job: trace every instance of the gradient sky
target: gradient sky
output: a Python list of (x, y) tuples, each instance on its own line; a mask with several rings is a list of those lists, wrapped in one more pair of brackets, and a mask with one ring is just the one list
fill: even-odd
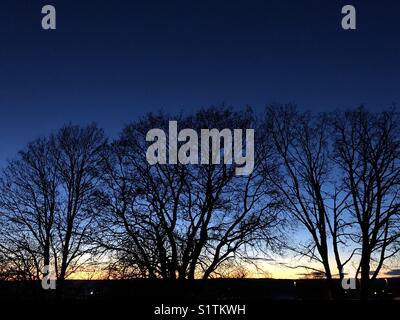
[[(325, 0), (290, 1), (286, 0), (265, 1), (113, 1), (1, 0), (0, 16), (0, 163), (11, 157), (30, 140), (50, 132), (67, 122), (82, 123), (96, 121), (111, 135), (117, 134), (125, 123), (150, 110), (190, 111), (196, 108), (224, 102), (239, 108), (249, 104), (258, 109), (271, 102), (295, 102), (303, 108), (317, 110), (328, 110), (365, 104), (370, 108), (378, 109), (400, 101), (400, 2), (396, 0), (345, 1)], [(351, 3), (357, 7), (357, 31), (343, 31), (340, 26), (342, 5)], [(54, 4), (57, 10), (57, 31), (45, 31), (41, 29), (41, 7), (45, 4)]]

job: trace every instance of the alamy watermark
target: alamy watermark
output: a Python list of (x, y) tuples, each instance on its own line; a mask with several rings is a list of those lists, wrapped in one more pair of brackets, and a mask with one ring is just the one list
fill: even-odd
[[(342, 7), (341, 12), (342, 13), (341, 26), (343, 30), (357, 30), (356, 21), (356, 8), (352, 5), (346, 5)], [(44, 16), (42, 18), (41, 25), (43, 30), (56, 30), (56, 9), (54, 5), (47, 4), (43, 6), (41, 12)]]
[[(187, 128), (183, 129), (178, 132), (178, 126), (177, 121), (169, 121), (168, 137), (164, 130), (157, 128), (149, 130), (146, 136), (146, 142), (153, 142), (148, 148), (146, 154), (146, 158), (149, 164), (182, 164), (186, 165), (211, 164), (221, 164), (221, 152), (223, 155), (223, 164), (236, 164), (235, 175), (249, 175), (253, 172), (254, 166), (254, 129), (230, 129), (226, 128), (221, 130), (215, 129), (200, 129), (200, 144), (199, 141), (199, 133), (193, 129)], [(223, 141), (223, 147), (221, 150), (221, 138)], [(242, 132), (245, 131), (245, 140)]]
[(45, 290), (49, 290), (49, 289), (53, 290), (56, 289), (56, 281), (54, 273), (50, 270), (50, 266), (49, 265), (45, 265), (43, 268), (43, 277), (41, 283), (42, 288)]

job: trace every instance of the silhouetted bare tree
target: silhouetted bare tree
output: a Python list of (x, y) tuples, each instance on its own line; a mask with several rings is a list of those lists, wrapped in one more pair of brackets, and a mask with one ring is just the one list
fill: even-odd
[(367, 298), (369, 294), (370, 280), (376, 278), (384, 265), (386, 260), (396, 255), (400, 249), (400, 203), (399, 199), (400, 185), (400, 144), (399, 117), (397, 113), (392, 111), (373, 114), (360, 107), (358, 110), (335, 114), (334, 123), (336, 143), (336, 161), (340, 166), (343, 173), (342, 188), (348, 191), (351, 196), (348, 200), (348, 208), (352, 219), (357, 226), (357, 231), (352, 234), (352, 240), (360, 246), (361, 256), (357, 274), (361, 271), (361, 289), (363, 299)]
[[(149, 129), (160, 128), (168, 132), (168, 117), (161, 115), (148, 115), (147, 117), (125, 128), (120, 139), (111, 146), (105, 158), (103, 173), (104, 187), (101, 199), (106, 214), (101, 217), (100, 222), (102, 232), (101, 245), (115, 254), (121, 269), (127, 274), (127, 266), (136, 275), (174, 279), (192, 279), (196, 277), (209, 278), (218, 268), (231, 259), (251, 259), (259, 249), (274, 248), (278, 243), (277, 231), (280, 220), (277, 209), (277, 204), (271, 196), (272, 190), (258, 173), (258, 167), (248, 176), (235, 176), (235, 164), (204, 164), (200, 165), (160, 164), (150, 165), (146, 159), (146, 150), (148, 146), (144, 138)], [(194, 116), (175, 118), (181, 128), (191, 128), (199, 131), (203, 128), (215, 128), (221, 130), (225, 128), (247, 129), (253, 127), (253, 115), (251, 111), (235, 112), (227, 108), (211, 108), (197, 112)], [(218, 143), (220, 147), (225, 142), (222, 138)]]
[(1, 229), (1, 250), (11, 267), (15, 269), (17, 274), (22, 274), (24, 278), (35, 279), (40, 279), (42, 270), (45, 265), (53, 267), (59, 281), (58, 288), (62, 291), (63, 281), (67, 276), (78, 269), (81, 264), (88, 259), (90, 247), (85, 237), (92, 232), (92, 225), (93, 216), (96, 211), (95, 193), (97, 193), (96, 184), (101, 151), (105, 144), (104, 132), (94, 125), (83, 127), (69, 125), (60, 129), (56, 135), (52, 135), (48, 138), (39, 139), (29, 144), (27, 148), (19, 153), (19, 157), (9, 163), (2, 175), (0, 187)]
[[(285, 205), (285, 211), (306, 229), (310, 237), (309, 243), (303, 246), (295, 245), (292, 249), (303, 257), (309, 258), (312, 263), (316, 261), (322, 265), (325, 275), (334, 293), (333, 275), (332, 266), (330, 260), (330, 249), (340, 277), (343, 278), (343, 268), (354, 256), (355, 250), (349, 253), (344, 260), (341, 256), (346, 252), (343, 248), (348, 237), (346, 229), (349, 225), (345, 218), (347, 193), (341, 192), (335, 180), (336, 173), (331, 159), (330, 123), (327, 115), (320, 115), (316, 116), (298, 111), (294, 105), (273, 105), (266, 109), (264, 127), (265, 137), (268, 142), (269, 149), (273, 150), (263, 161), (266, 165), (278, 167), (276, 171), (264, 170), (264, 175), (279, 191), (280, 197)], [(321, 270), (312, 265), (302, 265), (298, 266), (321, 274)]]
[(11, 161), (4, 171), (1, 180), (0, 189), (1, 223), (1, 250), (11, 270), (15, 270), (12, 274), (17, 278), (32, 279), (40, 279), (44, 265), (50, 265), (52, 234), (54, 232), (55, 216), (57, 208), (58, 181), (52, 147), (49, 139), (39, 139), (29, 144), (27, 148), (19, 153), (19, 157), (15, 160)]

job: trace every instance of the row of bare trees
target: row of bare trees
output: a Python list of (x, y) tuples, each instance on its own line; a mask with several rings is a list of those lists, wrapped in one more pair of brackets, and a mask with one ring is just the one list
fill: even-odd
[[(0, 272), (4, 279), (41, 279), (45, 264), (52, 267), (60, 284), (69, 276), (80, 272), (90, 265), (95, 265), (99, 277), (104, 265), (113, 278), (143, 277), (148, 278), (180, 279), (208, 278), (227, 275), (232, 268), (240, 271), (242, 263), (253, 263), (256, 267), (272, 253), (279, 254), (285, 249), (301, 256), (299, 267), (323, 273), (334, 292), (334, 277), (343, 278), (350, 265), (355, 267), (356, 276), (361, 279), (361, 290), (364, 297), (368, 296), (370, 283), (400, 250), (399, 188), (400, 176), (400, 122), (395, 109), (375, 114), (360, 108), (345, 112), (315, 114), (299, 111), (294, 105), (271, 105), (259, 116), (249, 109), (239, 112), (223, 106), (199, 110), (192, 115), (172, 117), (164, 114), (150, 114), (126, 126), (116, 141), (108, 142), (103, 131), (94, 125), (83, 127), (67, 125), (53, 135), (33, 141), (4, 168), (0, 182)], [(235, 164), (184, 165), (180, 164), (149, 164), (146, 160), (146, 133), (153, 128), (168, 130), (168, 120), (177, 120), (180, 128), (255, 129), (255, 159), (253, 172), (247, 176), (235, 176)], [(307, 237), (307, 242), (297, 240), (286, 234), (287, 226), (300, 228)]]
[(264, 122), (265, 137), (270, 141), (273, 157), (263, 160), (276, 163), (278, 175), (267, 174), (267, 178), (274, 184), (283, 200), (286, 211), (307, 230), (309, 241), (304, 244), (292, 246), (294, 251), (313, 262), (318, 262), (322, 269), (305, 265), (301, 267), (323, 273), (334, 291), (333, 278), (336, 273), (341, 280), (345, 275), (345, 267), (350, 263), (356, 266), (355, 277), (361, 279), (361, 292), (363, 299), (368, 297), (370, 284), (380, 273), (387, 260), (395, 256), (400, 251), (400, 213), (399, 209), (400, 173), (400, 118), (394, 110), (372, 114), (363, 108), (345, 112), (328, 113), (316, 115), (300, 112), (292, 105), (285, 106), (272, 106), (267, 109)]

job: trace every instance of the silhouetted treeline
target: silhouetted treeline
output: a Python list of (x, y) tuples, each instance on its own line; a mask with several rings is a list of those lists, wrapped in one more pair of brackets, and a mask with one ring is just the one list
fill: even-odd
[[(301, 111), (292, 105), (271, 105), (258, 115), (249, 108), (240, 112), (224, 106), (202, 109), (190, 115), (149, 114), (125, 127), (117, 139), (109, 142), (103, 130), (93, 124), (85, 127), (67, 125), (54, 134), (31, 142), (2, 170), (0, 184), (0, 271), (3, 279), (36, 280), (42, 278), (45, 264), (54, 271), (62, 290), (64, 280), (72, 274), (91, 269), (94, 277), (124, 278), (185, 279), (238, 276), (237, 271), (250, 262), (256, 265), (272, 253), (278, 255), (288, 250), (302, 257), (297, 267), (321, 274), (330, 283), (332, 296), (338, 293), (333, 278), (337, 275), (341, 280), (352, 266), (360, 280), (362, 298), (368, 298), (371, 283), (393, 259), (398, 259), (400, 231), (399, 193), (400, 173), (400, 145), (399, 118), (395, 109), (372, 114), (363, 108), (318, 114)], [(254, 170), (248, 175), (235, 175), (236, 163), (206, 164), (148, 164), (146, 151), (150, 143), (145, 140), (149, 129), (160, 128), (168, 132), (169, 120), (176, 120), (180, 129), (191, 128), (199, 132), (203, 129), (255, 129)], [(308, 236), (307, 243), (291, 238), (292, 228), (302, 228)], [(229, 142), (224, 136), (218, 143), (224, 153)], [(242, 146), (248, 143), (243, 135)]]

